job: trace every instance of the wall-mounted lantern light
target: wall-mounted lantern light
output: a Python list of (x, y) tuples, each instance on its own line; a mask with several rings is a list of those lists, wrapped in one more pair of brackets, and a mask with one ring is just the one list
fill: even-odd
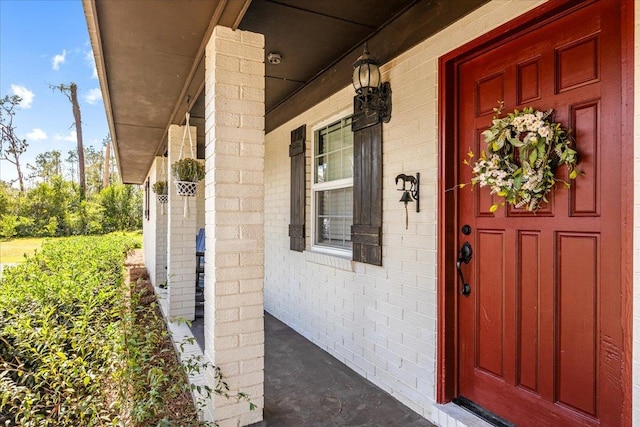
[(387, 124), (391, 117), (391, 90), (389, 82), (381, 82), (381, 75), (378, 61), (371, 57), (368, 50), (367, 44), (365, 43), (363, 54), (354, 62), (353, 67), (354, 68), (352, 81), (356, 94), (356, 103), (360, 110), (367, 116), (377, 115), (377, 119)]
[[(416, 201), (416, 212), (420, 212), (419, 196), (420, 174), (421, 173), (417, 172), (415, 177), (411, 175), (400, 174), (396, 176), (395, 180), (396, 186), (401, 179), (402, 183), (402, 188), (397, 190), (403, 192), (403, 193), (399, 201), (404, 203), (405, 209), (405, 225), (408, 230), (408, 203)], [(407, 183), (411, 183), (409, 189), (405, 188)]]

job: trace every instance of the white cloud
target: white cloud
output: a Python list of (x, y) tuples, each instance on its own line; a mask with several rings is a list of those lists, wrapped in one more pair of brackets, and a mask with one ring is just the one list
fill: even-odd
[(34, 128), (31, 132), (27, 133), (26, 138), (29, 140), (37, 141), (38, 140), (45, 140), (48, 138), (46, 134), (43, 130), (38, 128)]
[(52, 66), (53, 70), (58, 70), (60, 65), (65, 63), (66, 57), (66, 50), (63, 50), (62, 54), (57, 54), (53, 57), (52, 62)]
[(11, 88), (13, 94), (18, 96), (23, 99), (20, 104), (21, 107), (27, 109), (31, 107), (35, 94), (30, 90), (24, 86), (19, 86), (12, 83)]
[(100, 100), (102, 99), (102, 94), (100, 88), (93, 88), (94, 89), (90, 89), (86, 96), (84, 97), (86, 102), (90, 104), (95, 104)]
[(66, 141), (75, 142), (77, 141), (76, 132), (75, 130), (71, 131), (70, 131), (68, 135), (64, 135), (56, 134), (54, 135), (54, 139), (57, 141)]
[(98, 78), (97, 69), (94, 56), (92, 50), (88, 50), (85, 55), (85, 59), (88, 64), (88, 65), (92, 70), (92, 78), (97, 80)]

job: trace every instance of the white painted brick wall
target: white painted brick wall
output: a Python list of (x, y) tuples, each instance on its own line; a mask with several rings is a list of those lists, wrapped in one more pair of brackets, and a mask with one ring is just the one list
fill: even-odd
[[(195, 248), (195, 241), (197, 233), (197, 226), (196, 197), (188, 197), (178, 196), (175, 184), (175, 179), (169, 172), (168, 176), (169, 198), (167, 210), (168, 221), (167, 236), (168, 249), (167, 254), (168, 300), (169, 313), (167, 317), (171, 319), (178, 318), (183, 318), (187, 320), (195, 320), (195, 269), (196, 265)], [(182, 158), (190, 156), (189, 137), (184, 135), (184, 126), (171, 125), (168, 134), (168, 166), (179, 160), (182, 150)], [(196, 137), (196, 128), (192, 126), (188, 128), (195, 145)], [(189, 216), (185, 218), (185, 203), (188, 203)], [(203, 185), (202, 180), (198, 186)], [(185, 140), (183, 147), (183, 136)]]
[[(322, 255), (290, 251), (288, 237), (290, 176), (288, 150), (291, 129), (307, 124), (308, 160), (310, 155), (313, 126), (352, 106), (353, 89), (349, 86), (267, 135), (265, 158), (265, 308), (272, 314), (425, 417), (430, 418), (436, 391), (436, 311), (438, 138), (437, 67), (440, 56), (543, 2), (535, 0), (499, 0), (485, 5), (382, 67), (384, 81), (390, 81), (393, 91), (393, 112), (391, 121), (383, 126), (383, 267), (347, 262)], [(408, 231), (404, 225), (404, 207), (400, 202), (394, 179), (398, 173), (415, 174), (421, 172), (421, 213), (410, 206)], [(307, 190), (307, 237), (310, 233), (309, 184)]]
[(195, 211), (196, 221), (196, 229), (198, 230), (205, 227), (205, 188), (204, 181), (201, 181), (200, 185), (198, 186), (195, 199), (196, 201), (196, 207)]
[[(262, 35), (216, 27), (206, 49), (206, 92), (205, 96), (206, 134), (205, 150), (206, 156), (205, 227), (206, 233), (205, 276), (205, 356), (221, 370), (233, 393), (240, 391), (247, 393), (259, 409), (250, 412), (248, 403), (218, 397), (205, 408), (205, 418), (210, 421), (215, 420), (220, 427), (248, 425), (262, 420), (264, 371), (264, 313), (263, 308), (264, 250), (264, 39)], [(214, 382), (211, 372), (206, 372), (210, 384)]]
[[(149, 193), (149, 219), (147, 219), (143, 211), (143, 251), (144, 261), (151, 280), (155, 287), (157, 285), (156, 274), (157, 253), (156, 242), (157, 238), (156, 235), (157, 231), (156, 216), (159, 212), (156, 208), (155, 194), (152, 192), (151, 187), (156, 179), (156, 168), (155, 161), (149, 171), (146, 179), (150, 181)], [(143, 210), (146, 208), (143, 205)]]
[(156, 157), (147, 177), (150, 181), (149, 192), (149, 219), (143, 218), (143, 250), (146, 267), (153, 285), (157, 287), (166, 282), (167, 238), (167, 225), (166, 204), (165, 207), (165, 214), (162, 215), (162, 206), (157, 200), (156, 194), (152, 190), (153, 184), (162, 178), (162, 162), (160, 157)]

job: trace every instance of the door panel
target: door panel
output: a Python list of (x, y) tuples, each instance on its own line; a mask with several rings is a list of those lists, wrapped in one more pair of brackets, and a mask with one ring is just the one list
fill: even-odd
[[(556, 351), (557, 369), (557, 394), (559, 402), (594, 416), (596, 412), (597, 367), (596, 362), (598, 345), (597, 326), (598, 313), (597, 308), (598, 276), (597, 259), (599, 255), (598, 235), (589, 235), (559, 232), (558, 236), (556, 258), (557, 272), (558, 326)], [(579, 314), (575, 313), (579, 307)]]
[[(458, 224), (469, 224), (473, 232), (468, 236), (457, 233), (458, 246), (469, 240), (475, 253), (470, 264), (461, 266), (471, 288), (471, 296), (458, 298), (458, 394), (518, 425), (619, 425), (622, 416), (621, 365), (622, 352), (620, 250), (621, 246), (620, 193), (621, 182), (620, 99), (619, 13), (619, 1), (587, 1), (571, 13), (559, 16), (457, 65), (459, 103), (457, 113), (459, 182), (471, 181), (471, 168), (463, 164), (469, 150), (477, 154), (485, 147), (481, 132), (491, 125), (494, 107), (503, 99), (506, 112), (530, 106), (540, 110), (554, 109), (553, 119), (572, 129), (580, 156), (578, 167), (585, 173), (567, 189), (560, 183), (548, 196), (550, 202), (534, 213), (507, 206), (491, 214), (489, 207), (496, 201), (487, 188), (462, 189), (459, 193)], [(565, 169), (561, 167), (556, 175), (560, 180), (569, 180)]]
[(571, 122), (576, 141), (580, 142), (581, 169), (584, 174), (580, 178), (580, 186), (571, 187), (571, 204), (570, 211), (572, 216), (599, 216), (599, 207), (600, 203), (598, 187), (600, 171), (598, 149), (598, 130), (599, 104), (598, 99), (584, 103), (573, 105), (571, 109)]
[[(478, 287), (476, 315), (475, 324), (478, 332), (476, 345), (477, 357), (477, 367), (498, 377), (503, 377), (503, 344), (504, 318), (503, 314), (504, 270), (504, 257), (502, 251), (504, 244), (504, 234), (499, 231), (493, 231), (477, 230), (478, 239), (476, 265), (490, 264), (492, 269), (480, 269), (477, 278)], [(487, 286), (483, 286), (486, 282)]]
[(518, 373), (517, 380), (517, 385), (539, 395), (538, 375), (540, 358), (539, 351), (539, 339), (540, 329), (539, 325), (540, 283), (540, 232), (519, 231), (518, 271), (519, 271), (517, 295), (519, 299), (516, 304), (519, 308), (517, 338), (518, 343), (517, 368)]

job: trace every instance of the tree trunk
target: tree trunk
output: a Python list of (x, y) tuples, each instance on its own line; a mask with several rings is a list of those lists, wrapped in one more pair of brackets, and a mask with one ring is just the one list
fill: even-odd
[(23, 174), (21, 168), (18, 155), (14, 153), (15, 161), (15, 165), (17, 170), (19, 186), (21, 194), (22, 192), (23, 194), (25, 190)]
[(77, 138), (78, 164), (79, 172), (79, 182), (81, 193), (81, 197), (84, 198), (86, 193), (86, 187), (85, 166), (81, 119), (81, 114), (77, 94), (77, 85), (74, 83), (70, 83), (70, 97), (73, 107), (73, 112), (75, 123)]

